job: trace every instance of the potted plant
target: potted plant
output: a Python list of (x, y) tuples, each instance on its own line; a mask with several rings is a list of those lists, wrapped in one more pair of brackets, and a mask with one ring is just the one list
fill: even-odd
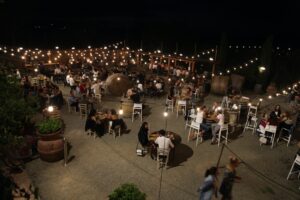
[(63, 124), (61, 120), (60, 119), (48, 118), (44, 120), (43, 120), (37, 124), (37, 135), (41, 138), (39, 139), (46, 140), (51, 140), (59, 138), (59, 137), (62, 132), (62, 126)]
[(141, 192), (137, 187), (136, 185), (130, 183), (127, 183), (123, 184), (112, 192), (108, 197), (109, 197), (109, 200), (120, 200), (118, 199), (127, 200), (145, 200), (146, 198), (146, 194)]
[(37, 145), (37, 149), (40, 155), (41, 159), (48, 162), (52, 162), (57, 161), (62, 159), (64, 154), (64, 141), (61, 135), (62, 131), (63, 122), (60, 119), (48, 118), (37, 124), (37, 134), (39, 138)]

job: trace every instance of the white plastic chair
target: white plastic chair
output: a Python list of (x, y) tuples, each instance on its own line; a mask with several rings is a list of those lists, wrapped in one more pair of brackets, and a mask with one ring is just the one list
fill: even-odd
[(192, 108), (192, 109), (188, 111), (188, 115), (185, 125), (185, 129), (189, 126), (190, 126), (192, 121), (195, 121), (196, 117), (196, 112), (194, 108)]
[(281, 129), (278, 137), (277, 142), (278, 143), (280, 139), (281, 139), (287, 142), (287, 147), (288, 147), (292, 137), (293, 132), (294, 132), (295, 127), (294, 125), (289, 129), (283, 128)]
[(161, 148), (157, 148), (157, 168), (159, 169), (161, 167), (165, 167), (166, 170), (167, 166), (169, 158), (169, 150), (167, 149)]
[(141, 115), (140, 116), (142, 122), (142, 104), (138, 103), (134, 103), (133, 107), (132, 118), (132, 123), (134, 120), (135, 114)]
[(290, 170), (288, 174), (287, 179), (288, 180), (291, 175), (294, 174), (298, 173), (298, 180), (300, 176), (300, 170), (297, 170), (293, 171), (295, 165), (298, 165), (300, 168), (300, 156), (297, 154), (295, 159)]
[(258, 118), (257, 120), (257, 106), (249, 106), (249, 108), (247, 116), (247, 120), (245, 124), (245, 126), (243, 132), (243, 133), (248, 129), (252, 130), (252, 133), (253, 135), (256, 129), (257, 123)]
[[(276, 135), (277, 127), (278, 126), (271, 125), (267, 125), (265, 129), (265, 134), (261, 134), (261, 137), (269, 138), (271, 142), (271, 148), (273, 148)], [(262, 143), (259, 144), (262, 145)]]
[(189, 141), (192, 131), (196, 132), (196, 146), (197, 146), (199, 141), (199, 137), (200, 137), (200, 141), (201, 143), (203, 142), (203, 138), (200, 134), (200, 123), (198, 123), (194, 121), (192, 121), (190, 127), (187, 141)]
[(172, 110), (173, 113), (174, 107), (174, 103), (173, 99), (168, 99), (167, 97), (166, 102), (166, 110)]
[[(220, 145), (222, 137), (224, 140), (225, 138), (225, 142), (226, 144), (228, 143), (228, 139), (229, 129), (228, 124), (225, 124), (221, 125), (221, 126), (218, 133), (217, 132), (218, 142), (218, 146)], [(226, 132), (226, 133), (224, 136), (223, 133), (225, 130)]]
[(184, 113), (186, 113), (186, 108), (187, 104), (186, 100), (178, 100), (177, 107), (177, 118), (180, 110), (181, 111)]

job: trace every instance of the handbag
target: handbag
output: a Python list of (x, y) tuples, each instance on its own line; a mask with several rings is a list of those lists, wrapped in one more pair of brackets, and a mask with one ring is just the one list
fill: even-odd
[(140, 147), (139, 142), (138, 140), (136, 147), (136, 154), (139, 156), (145, 156), (143, 155), (147, 154), (147, 150), (142, 147)]

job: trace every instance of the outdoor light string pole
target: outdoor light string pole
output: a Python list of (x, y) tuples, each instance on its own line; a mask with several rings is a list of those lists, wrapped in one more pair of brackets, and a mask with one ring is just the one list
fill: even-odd
[[(163, 171), (163, 167), (161, 167), (160, 182), (159, 187), (159, 191), (158, 200), (160, 200), (161, 189), (162, 179)], [(168, 112), (165, 111), (163, 114), (165, 118), (165, 133), (167, 129), (167, 120)], [(164, 147), (165, 145), (165, 139), (164, 141)], [(157, 158), (158, 160), (159, 158), (159, 154)], [(164, 154), (164, 151), (163, 152)]]

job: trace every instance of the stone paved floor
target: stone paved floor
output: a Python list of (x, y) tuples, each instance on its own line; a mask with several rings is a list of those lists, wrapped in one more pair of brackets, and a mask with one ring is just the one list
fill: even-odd
[[(74, 157), (65, 168), (62, 161), (54, 163), (47, 163), (38, 159), (27, 164), (27, 170), (34, 183), (40, 190), (42, 200), (58, 200), (62, 199), (83, 200), (105, 200), (110, 193), (122, 183), (129, 182), (137, 184), (140, 189), (147, 194), (147, 200), (158, 199), (160, 172), (156, 167), (156, 162), (148, 156), (138, 157), (135, 152), (137, 140), (137, 133), (141, 123), (137, 120), (132, 123), (129, 118), (125, 120), (131, 132), (115, 139), (110, 135), (105, 135), (101, 138), (94, 138), (84, 134), (84, 121), (75, 113), (69, 114), (64, 107), (63, 115), (66, 125), (65, 136), (72, 145), (69, 157)], [(177, 119), (175, 113), (171, 113), (168, 118), (168, 124), (167, 129), (178, 133), (182, 138), (182, 144), (177, 147), (175, 159), (169, 169), (163, 171), (163, 179), (161, 193), (161, 200), (189, 200), (198, 199), (196, 191), (202, 181), (205, 169), (216, 164), (221, 148), (215, 145), (210, 145), (210, 141), (205, 141), (196, 148), (194, 141), (187, 142), (187, 133), (184, 129), (184, 121), (182, 115)], [(294, 144), (287, 148), (282, 142), (273, 149), (268, 146), (259, 146), (257, 137), (248, 132), (244, 136), (234, 139), (229, 144), (230, 148), (249, 164), (262, 173), (294, 191), (300, 195), (299, 188), (300, 182), (295, 179), (287, 181), (286, 177), (298, 147)], [(260, 179), (243, 164), (238, 169), (238, 174), (242, 177), (242, 181), (234, 185), (234, 199), (241, 200), (250, 200), (254, 199), (261, 200), (271, 199), (278, 200), (300, 199), (300, 196), (291, 195), (286, 191)], [(162, 114), (164, 110), (164, 99), (147, 99), (147, 103), (151, 108), (151, 114), (143, 119), (150, 123), (151, 130), (158, 130), (164, 128), (165, 124)], [(104, 98), (103, 107), (108, 108), (119, 108), (119, 103), (117, 99), (110, 99)], [(220, 165), (225, 166), (231, 153), (225, 148)], [(209, 105), (216, 99), (221, 97), (210, 96), (205, 99), (205, 104)], [(223, 170), (221, 168), (219, 179), (222, 179)]]

